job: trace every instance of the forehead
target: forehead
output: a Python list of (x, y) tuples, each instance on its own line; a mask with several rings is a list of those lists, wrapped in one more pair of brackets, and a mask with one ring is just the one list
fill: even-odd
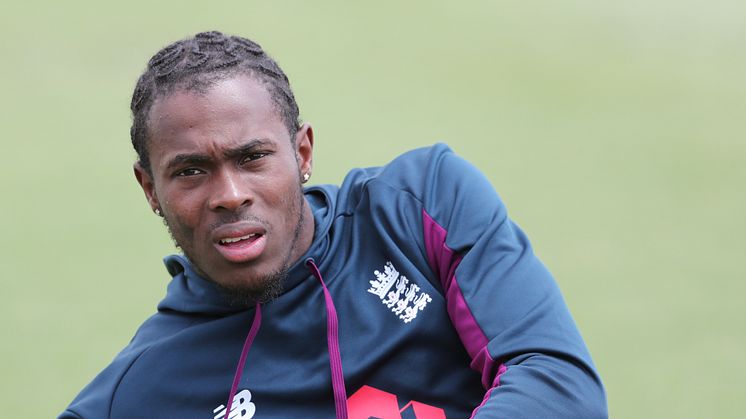
[(267, 88), (261, 83), (247, 75), (237, 75), (216, 81), (206, 88), (195, 89), (179, 88), (156, 99), (149, 113), (148, 126), (153, 137), (158, 137), (186, 127), (192, 127), (212, 123), (218, 124), (227, 120), (242, 120), (267, 123), (281, 120)]
[(162, 164), (166, 164), (176, 156), (185, 154), (222, 155), (225, 151), (238, 148), (252, 140), (258, 139), (283, 147), (291, 143), (290, 134), (285, 126), (268, 90), (262, 83), (247, 75), (238, 75), (217, 81), (205, 89), (195, 90), (183, 89), (175, 91), (156, 100), (150, 111), (148, 127), (148, 151), (153, 169)]

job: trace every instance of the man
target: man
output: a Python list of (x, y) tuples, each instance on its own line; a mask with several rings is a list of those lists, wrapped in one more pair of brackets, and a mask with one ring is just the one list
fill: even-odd
[(301, 187), (311, 176), (314, 135), (310, 124), (299, 122), (298, 108), (284, 72), (255, 42), (211, 31), (169, 45), (154, 56), (136, 86), (131, 105), (133, 114), (132, 141), (139, 158), (133, 170), (152, 210), (163, 218), (183, 256), (169, 256), (164, 262), (173, 278), (157, 313), (142, 325), (129, 345), (78, 396), (60, 418), (381, 418), (606, 417), (606, 403), (602, 384), (551, 275), (535, 257), (525, 236), (507, 217), (505, 209), (485, 177), (442, 144), (406, 153), (382, 168), (352, 170), (340, 186)]

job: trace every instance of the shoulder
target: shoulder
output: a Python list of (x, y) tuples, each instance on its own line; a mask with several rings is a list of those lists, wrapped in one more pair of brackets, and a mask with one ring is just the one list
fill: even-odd
[(342, 197), (348, 200), (347, 205), (354, 204), (366, 193), (370, 193), (372, 188), (382, 187), (390, 192), (397, 191), (409, 194), (423, 202), (435, 195), (440, 191), (457, 188), (462, 184), (478, 180), (479, 184), (488, 183), (479, 170), (458, 155), (446, 144), (439, 143), (431, 146), (415, 149), (402, 154), (383, 166), (353, 169), (346, 176), (340, 188)]
[(468, 210), (477, 210), (481, 208), (502, 209), (503, 205), (497, 193), (485, 175), (473, 165), (458, 155), (446, 144), (439, 143), (432, 146), (416, 149), (402, 154), (384, 166), (351, 170), (345, 179), (341, 187), (343, 197), (347, 200), (346, 207), (355, 206), (364, 196), (390, 197), (392, 193), (404, 193), (416, 199), (429, 214), (437, 218), (448, 217), (454, 208), (462, 207)]
[(130, 372), (141, 357), (168, 337), (195, 323), (189, 317), (166, 312), (161, 312), (152, 316), (142, 324), (129, 344), (79, 393), (61, 417), (100, 417), (102, 412), (111, 412), (112, 404), (121, 387), (121, 383)]
[(90, 417), (101, 417), (102, 412), (110, 412), (113, 400), (121, 381), (139, 357), (147, 350), (147, 346), (141, 346), (132, 342), (123, 349), (106, 368), (101, 371), (76, 397), (60, 417), (64, 418), (73, 417), (77, 418)]
[(387, 182), (393, 186), (408, 189), (416, 188), (420, 180), (432, 175), (435, 168), (448, 156), (456, 156), (450, 147), (443, 143), (439, 143), (431, 146), (419, 148), (403, 153), (383, 166), (377, 167), (355, 169), (350, 171), (343, 184), (376, 181)]

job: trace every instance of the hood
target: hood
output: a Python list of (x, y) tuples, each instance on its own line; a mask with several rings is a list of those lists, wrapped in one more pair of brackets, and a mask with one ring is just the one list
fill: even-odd
[[(231, 305), (218, 287), (212, 282), (198, 275), (187, 258), (182, 255), (175, 254), (164, 258), (164, 263), (172, 279), (168, 286), (166, 296), (158, 305), (158, 311), (175, 311), (196, 314), (224, 315), (248, 309), (244, 307)], [(337, 195), (338, 187), (333, 185), (322, 185), (304, 189), (304, 194), (312, 210), (315, 227), (313, 242), (305, 254), (291, 266), (284, 284), (282, 293), (298, 285), (301, 281), (313, 279), (303, 262), (309, 257), (320, 261), (325, 258), (329, 243), (328, 233), (335, 216), (335, 202)]]

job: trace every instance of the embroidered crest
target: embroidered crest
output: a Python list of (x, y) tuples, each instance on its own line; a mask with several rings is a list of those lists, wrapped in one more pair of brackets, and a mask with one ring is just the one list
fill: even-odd
[(382, 303), (387, 307), (405, 323), (409, 323), (417, 316), (418, 312), (423, 310), (428, 303), (432, 301), (431, 297), (425, 292), (419, 292), (420, 288), (416, 283), (411, 283), (406, 277), (402, 275), (396, 270), (391, 262), (386, 262), (383, 272), (378, 271), (374, 271), (375, 280), (369, 281), (372, 287), (366, 291), (379, 297)]

